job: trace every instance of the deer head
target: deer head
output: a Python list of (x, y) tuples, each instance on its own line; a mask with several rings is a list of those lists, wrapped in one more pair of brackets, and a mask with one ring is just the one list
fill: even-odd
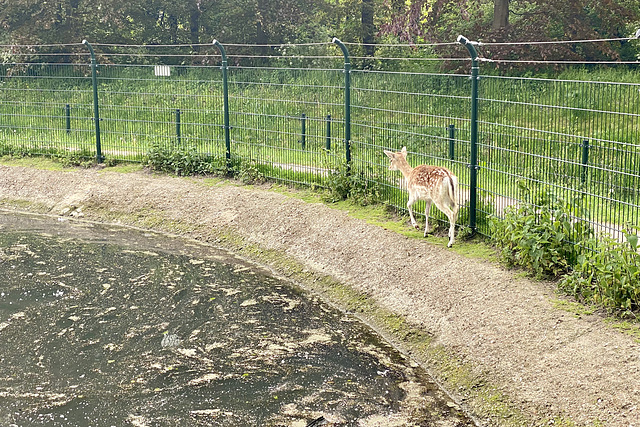
[(390, 158), (391, 162), (389, 166), (389, 170), (403, 170), (408, 164), (406, 159), (407, 155), (407, 149), (405, 145), (400, 152), (393, 152), (385, 150), (384, 149), (384, 153)]

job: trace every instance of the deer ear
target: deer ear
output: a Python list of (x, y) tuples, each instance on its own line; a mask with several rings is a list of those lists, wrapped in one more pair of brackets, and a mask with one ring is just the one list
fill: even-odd
[(404, 146), (401, 151), (402, 154), (405, 158), (407, 154), (407, 150), (406, 146)]
[(386, 155), (391, 159), (394, 159), (394, 153), (386, 150), (383, 150)]

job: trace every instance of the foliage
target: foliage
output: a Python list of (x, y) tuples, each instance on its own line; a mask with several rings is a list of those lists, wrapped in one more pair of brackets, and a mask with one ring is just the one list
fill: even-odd
[(579, 254), (580, 242), (584, 242), (593, 235), (592, 229), (584, 222), (575, 220), (574, 213), (578, 201), (568, 203), (549, 192), (544, 192), (536, 203), (526, 202), (519, 206), (512, 206), (507, 208), (502, 220), (494, 217), (491, 221), (491, 236), (496, 245), (500, 249), (503, 260), (509, 264), (523, 267), (531, 271), (539, 278), (556, 277), (569, 271), (572, 266), (576, 264)]
[(377, 183), (377, 180), (371, 178), (361, 171), (353, 171), (345, 162), (341, 166), (331, 171), (327, 180), (328, 194), (326, 198), (327, 201), (334, 202), (349, 199), (363, 206), (374, 204), (379, 202), (382, 198), (380, 192), (380, 187)]
[[(459, 33), (484, 42), (592, 39), (626, 37), (635, 32), (640, 20), (640, 0), (416, 0), (412, 1), (392, 0), (251, 0), (186, 0), (178, 2), (163, 0), (113, 0), (97, 4), (91, 0), (0, 0), (0, 43), (13, 46), (1, 55), (16, 55), (17, 62), (23, 62), (25, 55), (53, 53), (60, 62), (85, 58), (62, 54), (60, 44), (72, 44), (76, 52), (87, 53), (80, 43), (83, 39), (102, 44), (101, 50), (115, 52), (118, 48), (106, 44), (153, 46), (172, 44), (184, 46), (189, 53), (204, 54), (194, 60), (200, 62), (211, 61), (203, 45), (216, 38), (227, 44), (257, 44), (261, 46), (260, 56), (279, 56), (283, 45), (323, 40), (329, 42), (334, 35), (347, 42), (360, 43), (350, 46), (355, 64), (363, 68), (371, 68), (375, 61), (368, 59), (380, 52), (385, 57), (385, 48), (377, 44), (401, 41), (419, 42), (426, 41), (452, 43)], [(640, 47), (637, 42), (613, 42), (581, 44), (484, 46), (482, 54), (493, 59), (524, 59), (533, 55), (541, 59), (612, 59), (635, 60)], [(502, 26), (495, 26), (494, 5), (498, 5), (507, 14), (507, 21)], [(446, 57), (466, 55), (464, 49), (447, 47)], [(233, 62), (246, 52), (245, 47), (236, 45)], [(174, 58), (179, 62), (184, 60), (184, 52)], [(245, 57), (244, 62), (254, 61)]]
[(65, 167), (80, 167), (87, 168), (92, 166), (96, 163), (95, 158), (95, 154), (86, 149), (74, 150), (59, 149), (53, 148), (43, 149), (41, 148), (37, 149), (24, 146), (14, 146), (0, 142), (0, 157), (8, 157), (21, 158), (33, 156), (47, 156), (58, 161)]
[[(488, 230), (495, 213), (495, 206), (488, 200), (482, 197), (478, 197), (476, 204), (476, 229), (483, 230)], [(460, 232), (459, 237), (463, 239), (466, 237), (472, 237), (474, 234), (474, 230), (466, 226), (470, 223), (470, 209), (466, 209), (461, 206), (459, 212), (457, 223), (460, 227)]]
[(4, 142), (0, 142), (0, 156), (20, 156), (21, 152), (21, 151), (20, 147), (17, 147), (11, 144), (6, 143)]
[[(233, 156), (227, 168), (225, 159), (198, 153), (194, 146), (163, 145), (154, 144), (147, 154), (145, 161), (148, 167), (156, 171), (172, 173), (179, 176), (202, 175), (210, 174), (232, 176), (246, 183), (262, 183), (267, 181), (268, 174), (265, 166), (253, 160), (249, 160)], [(330, 172), (327, 182), (328, 193), (327, 200), (333, 202), (349, 199), (364, 206), (380, 202), (380, 188), (375, 179), (370, 179), (362, 172), (354, 172), (344, 164)]]
[[(410, 41), (452, 42), (460, 34), (485, 42), (573, 40), (580, 40), (627, 37), (635, 32), (640, 14), (638, 0), (572, 0), (494, 1), (470, 0), (418, 0), (409, 2), (394, 1), (390, 3), (392, 18), (381, 26), (382, 34), (393, 34), (403, 40)], [(546, 60), (634, 60), (638, 52), (638, 44), (614, 42), (612, 43), (512, 45), (483, 46), (481, 55), (493, 59), (527, 59), (533, 57)], [(499, 25), (494, 22), (494, 6), (506, 8), (507, 21)], [(449, 49), (447, 55), (465, 55), (464, 51)]]
[(96, 163), (95, 154), (86, 149), (80, 149), (82, 150), (66, 151), (60, 153), (56, 156), (61, 162), (63, 166), (68, 167), (74, 167), (78, 166), (80, 167), (87, 168), (92, 166)]
[(186, 146), (176, 144), (168, 145), (154, 144), (147, 154), (145, 163), (152, 169), (158, 171), (173, 173), (179, 176), (214, 174), (222, 174), (226, 172), (225, 160), (198, 152), (195, 146), (190, 145)]
[(565, 277), (559, 285), (560, 289), (582, 301), (598, 304), (624, 315), (632, 315), (640, 310), (640, 254), (638, 250), (638, 236), (627, 232), (627, 242), (623, 243), (602, 237), (597, 241), (590, 242), (594, 248), (592, 251), (587, 251), (579, 256), (571, 274)]
[(261, 183), (267, 181), (263, 166), (252, 160), (247, 160), (234, 156), (227, 162), (225, 157), (199, 153), (194, 145), (187, 146), (175, 144), (169, 145), (154, 144), (147, 154), (145, 161), (148, 167), (156, 171), (172, 173), (181, 176), (204, 175), (234, 176), (245, 183)]
[(491, 221), (492, 239), (500, 250), (502, 258), (509, 264), (523, 267), (532, 272), (539, 278), (564, 276), (558, 285), (560, 290), (589, 304), (596, 304), (621, 314), (634, 316), (640, 309), (640, 256), (637, 233), (626, 232), (626, 242), (622, 243), (605, 236), (594, 236), (593, 230), (586, 223), (574, 220), (575, 211), (580, 207), (579, 200), (568, 204), (546, 190), (533, 197), (528, 189), (521, 187), (529, 201), (522, 205), (508, 208), (502, 220), (494, 217)]
[(231, 174), (244, 183), (249, 184), (259, 184), (267, 181), (267, 176), (264, 167), (254, 160), (247, 160), (236, 158), (232, 158), (232, 163)]
[[(79, 44), (84, 39), (97, 43), (149, 45), (180, 44), (189, 45), (196, 54), (201, 48), (200, 44), (210, 43), (212, 39), (219, 39), (225, 43), (251, 43), (263, 45), (269, 44), (274, 45), (320, 39), (329, 41), (331, 36), (349, 36), (349, 40), (360, 40), (362, 29), (358, 24), (361, 2), (356, 0), (343, 1), (285, 0), (268, 1), (190, 0), (171, 2), (164, 0), (114, 0), (97, 4), (90, 0), (51, 0), (44, 2), (29, 0), (0, 0), (0, 26), (3, 30), (0, 43), (11, 43), (24, 46), (39, 44)], [(263, 46), (263, 55), (272, 54), (270, 46)], [(34, 49), (26, 48), (19, 54), (34, 53)], [(86, 52), (81, 45), (77, 49)]]

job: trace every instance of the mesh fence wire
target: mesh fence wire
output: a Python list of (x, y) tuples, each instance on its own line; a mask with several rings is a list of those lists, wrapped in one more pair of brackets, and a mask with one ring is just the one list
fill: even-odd
[(624, 226), (638, 226), (640, 151), (639, 94), (640, 84), (628, 83), (511, 78), (483, 76), (480, 86), (480, 136), (479, 147), (483, 170), (480, 176), (479, 193), (500, 215), (507, 206), (527, 201), (535, 201), (546, 193), (558, 194), (575, 207), (575, 220), (587, 221), (597, 232), (603, 232), (617, 239), (622, 239)]
[[(488, 215), (502, 216), (506, 208), (534, 200), (535, 196), (551, 192), (575, 204), (575, 220), (588, 222), (595, 230), (622, 240), (625, 228), (638, 226), (640, 201), (640, 84), (633, 77), (624, 82), (546, 79), (481, 75), (479, 83), (478, 200), (478, 232), (489, 235)], [(267, 178), (281, 182), (327, 187), (332, 174), (345, 163), (345, 88), (343, 60), (335, 46), (322, 44), (296, 47), (231, 46), (228, 76), (231, 152), (233, 157), (255, 166)], [(100, 46), (98, 78), (102, 153), (108, 159), (141, 162), (153, 147), (175, 148), (190, 147), (202, 154), (222, 158), (225, 154), (223, 110), (223, 85), (219, 56), (210, 45), (195, 55), (179, 47), (170, 52), (134, 47)], [(386, 58), (377, 69), (365, 62), (351, 71), (351, 173), (378, 187), (384, 203), (403, 211), (408, 197), (399, 173), (388, 171), (383, 149), (397, 150), (406, 145), (410, 164), (434, 164), (449, 167), (460, 179), (461, 224), (467, 223), (469, 205), (470, 109), (470, 80), (468, 74), (415, 71), (387, 71), (394, 68)], [(46, 155), (61, 151), (96, 154), (91, 72), (87, 55), (68, 63), (43, 58), (0, 64), (0, 153), (26, 152)], [(438, 220), (446, 219), (434, 209), (431, 213)]]

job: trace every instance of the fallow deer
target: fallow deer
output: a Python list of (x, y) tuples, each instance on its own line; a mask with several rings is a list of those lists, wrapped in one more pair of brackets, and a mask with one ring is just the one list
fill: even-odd
[(432, 202), (446, 215), (450, 223), (448, 248), (454, 244), (455, 225), (459, 208), (457, 200), (458, 179), (451, 171), (443, 167), (424, 165), (420, 165), (414, 168), (410, 166), (406, 159), (408, 150), (404, 146), (400, 152), (383, 151), (391, 160), (388, 170), (399, 170), (403, 175), (406, 181), (409, 194), (407, 205), (412, 225), (417, 229), (419, 228), (412, 211), (412, 205), (419, 200), (426, 201), (425, 212), (426, 221), (424, 237), (431, 231), (429, 227), (429, 213)]

